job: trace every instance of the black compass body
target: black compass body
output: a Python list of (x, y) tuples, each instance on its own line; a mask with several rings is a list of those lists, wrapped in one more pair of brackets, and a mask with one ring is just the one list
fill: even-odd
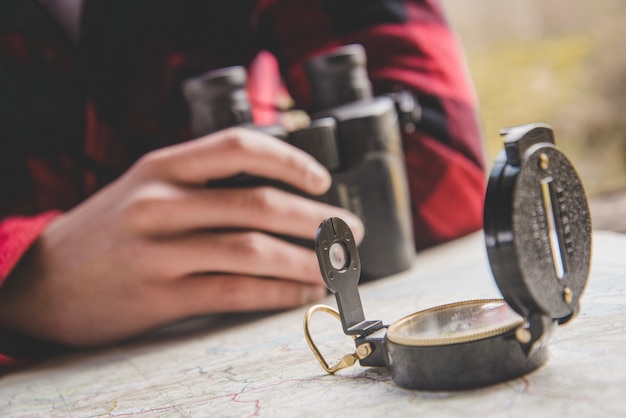
[[(395, 383), (406, 388), (425, 390), (453, 390), (479, 387), (522, 376), (542, 366), (548, 359), (547, 342), (554, 329), (575, 317), (579, 310), (579, 302), (588, 280), (591, 257), (591, 225), (590, 214), (583, 186), (571, 163), (555, 145), (552, 129), (546, 124), (530, 124), (504, 130), (505, 150), (495, 162), (487, 187), (484, 215), (485, 244), (492, 273), (504, 299), (470, 300), (443, 305), (417, 312), (386, 326), (379, 321), (365, 320), (357, 287), (360, 270), (359, 258), (349, 227), (339, 218), (325, 220), (318, 230), (317, 251), (322, 273), (328, 287), (336, 296), (344, 332), (354, 337), (357, 350), (344, 366), (335, 367), (331, 372), (358, 361), (364, 366), (381, 366), (390, 369)], [(314, 343), (308, 341), (315, 353)]]

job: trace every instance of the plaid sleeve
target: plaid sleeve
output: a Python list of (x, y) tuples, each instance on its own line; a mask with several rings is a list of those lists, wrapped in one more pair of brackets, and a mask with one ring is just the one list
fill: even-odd
[[(58, 199), (64, 189), (53, 187), (58, 182), (49, 167), (42, 163), (41, 155), (49, 149), (61, 149), (64, 145), (49, 140), (59, 126), (76, 125), (72, 108), (72, 94), (59, 74), (66, 68), (66, 56), (58, 49), (54, 31), (36, 3), (29, 1), (7, 0), (0, 4), (0, 287), (21, 258), (48, 223), (58, 212), (51, 200)], [(48, 96), (60, 98), (53, 102), (38, 99)], [(45, 187), (53, 189), (44, 194)], [(30, 33), (27, 28), (34, 28)], [(45, 61), (42, 56), (50, 58)]]
[(405, 158), (413, 204), (414, 234), (418, 249), (458, 237), (481, 228), (485, 178), (481, 138), (476, 116), (476, 100), (459, 45), (447, 24), (440, 6), (435, 0), (277, 0), (260, 2), (256, 20), (262, 45), (278, 57), (285, 80), (296, 102), (305, 107), (309, 101), (309, 88), (302, 65), (313, 55), (329, 48), (343, 44), (360, 43), (365, 47), (368, 58), (368, 71), (377, 94), (399, 89), (411, 90), (417, 97), (422, 107), (422, 120), (414, 133), (403, 133)]

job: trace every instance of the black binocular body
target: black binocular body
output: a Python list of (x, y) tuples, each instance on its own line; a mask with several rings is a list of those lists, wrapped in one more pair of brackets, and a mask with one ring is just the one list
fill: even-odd
[[(328, 169), (332, 177), (332, 187), (322, 196), (308, 196), (313, 199), (346, 209), (358, 215), (365, 224), (365, 237), (359, 248), (362, 261), (362, 280), (370, 280), (407, 270), (412, 264), (415, 254), (412, 229), (411, 203), (404, 162), (400, 123), (416, 113), (417, 105), (410, 94), (396, 93), (385, 96), (373, 96), (371, 84), (367, 74), (365, 51), (361, 45), (347, 45), (315, 57), (305, 65), (312, 92), (311, 123), (308, 127), (291, 132), (278, 125), (262, 126), (254, 124), (246, 88), (246, 70), (242, 67), (229, 67), (209, 72), (184, 82), (183, 91), (191, 112), (191, 127), (194, 135), (199, 136), (236, 126), (259, 130), (279, 138), (309, 153)], [(296, 192), (285, 185), (243, 174), (211, 183), (209, 187), (247, 187), (263, 184), (269, 184)], [(313, 242), (304, 244), (313, 248)]]

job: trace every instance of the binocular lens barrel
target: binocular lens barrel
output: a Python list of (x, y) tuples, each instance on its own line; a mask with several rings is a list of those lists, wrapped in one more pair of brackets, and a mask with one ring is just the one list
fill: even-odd
[(372, 98), (372, 87), (367, 73), (365, 49), (360, 45), (355, 44), (337, 48), (331, 52), (314, 58), (308, 61), (305, 68), (311, 87), (312, 100), (311, 105), (312, 112), (328, 109), (364, 99)]
[(246, 88), (247, 76), (245, 68), (241, 66), (233, 66), (207, 72), (201, 76), (190, 79), (183, 83), (183, 93), (191, 108), (195, 110), (192, 114), (192, 119), (191, 123), (193, 132), (197, 135), (204, 135), (234, 126), (252, 122), (252, 114)]

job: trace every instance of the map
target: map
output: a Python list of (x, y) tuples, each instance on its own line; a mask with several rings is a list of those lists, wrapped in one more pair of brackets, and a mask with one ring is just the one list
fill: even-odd
[[(63, 417), (105, 417), (148, 416), (171, 417), (200, 416), (252, 417), (261, 416), (330, 416), (353, 417), (376, 416), (481, 416), (485, 417), (626, 416), (626, 332), (626, 258), (621, 254), (626, 246), (626, 236), (602, 231), (594, 236), (594, 257), (591, 277), (583, 298), (580, 316), (556, 331), (549, 342), (550, 358), (546, 365), (527, 376), (484, 388), (452, 392), (434, 392), (407, 390), (396, 386), (386, 368), (368, 368), (357, 365), (330, 376), (324, 372), (309, 349), (303, 334), (304, 308), (273, 314), (208, 316), (167, 327), (135, 341), (95, 350), (83, 351), (52, 359), (0, 378), (0, 417), (58, 416)], [(419, 254), (412, 271), (359, 286), (366, 319), (380, 319), (387, 324), (416, 311), (441, 304), (500, 295), (489, 270), (481, 236), (477, 234)], [(330, 362), (354, 350), (354, 343), (342, 333), (340, 322), (321, 312), (313, 318), (313, 335)], [(328, 297), (324, 303), (335, 307), (334, 297)]]

